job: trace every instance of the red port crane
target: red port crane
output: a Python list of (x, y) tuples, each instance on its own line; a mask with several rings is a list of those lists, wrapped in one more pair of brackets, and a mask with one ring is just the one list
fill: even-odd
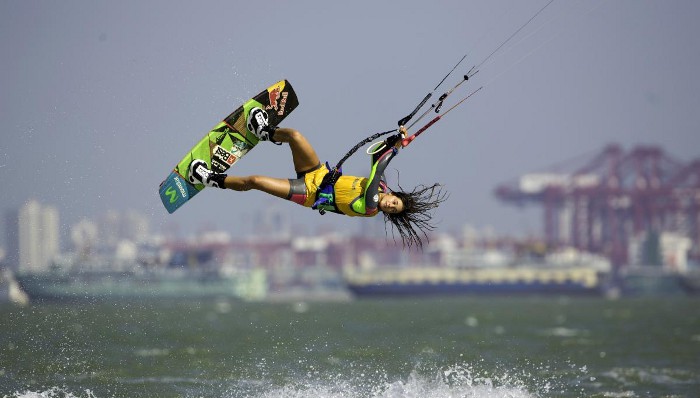
[(495, 195), (505, 202), (517, 205), (538, 204), (543, 206), (543, 224), (546, 243), (553, 247), (568, 245), (587, 251), (606, 255), (616, 267), (628, 263), (627, 247), (631, 237), (642, 232), (677, 232), (691, 239), (692, 243), (690, 258), (700, 259), (700, 158), (688, 163), (679, 162), (656, 146), (638, 146), (626, 153), (619, 145), (611, 144), (583, 164), (564, 171), (551, 171), (524, 174), (513, 181), (498, 186), (495, 190)]

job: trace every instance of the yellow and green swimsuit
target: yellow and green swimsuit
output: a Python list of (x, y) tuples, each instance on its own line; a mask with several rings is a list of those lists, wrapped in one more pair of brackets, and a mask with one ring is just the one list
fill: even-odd
[[(331, 211), (350, 216), (372, 217), (379, 213), (379, 194), (389, 191), (382, 179), (382, 175), (389, 163), (398, 152), (398, 148), (390, 147), (372, 156), (372, 167), (369, 177), (345, 176), (340, 176), (334, 186), (334, 197), (335, 209)], [(297, 179), (290, 179), (291, 188), (288, 199), (309, 208), (315, 203), (318, 189), (324, 176), (330, 172), (327, 167), (319, 166), (305, 173), (301, 173)]]

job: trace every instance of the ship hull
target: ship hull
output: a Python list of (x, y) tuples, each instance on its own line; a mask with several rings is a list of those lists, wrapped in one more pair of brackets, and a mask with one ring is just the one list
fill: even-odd
[(217, 297), (248, 298), (252, 296), (265, 294), (266, 285), (265, 276), (252, 274), (231, 276), (223, 276), (217, 273), (182, 270), (163, 270), (156, 272), (141, 272), (93, 271), (83, 272), (18, 274), (17, 279), (21, 288), (29, 297), (30, 301), (80, 301), (161, 298), (198, 298)]
[(405, 285), (401, 284), (383, 284), (358, 286), (347, 285), (351, 292), (357, 296), (427, 296), (450, 295), (528, 295), (532, 294), (577, 295), (599, 295), (602, 291), (598, 288), (590, 288), (574, 284), (483, 284), (461, 283), (443, 283), (434, 285), (420, 284)]
[(352, 271), (346, 274), (346, 283), (349, 290), (357, 297), (399, 297), (422, 296), (458, 295), (599, 295), (604, 293), (606, 275), (593, 268), (552, 269), (530, 268), (485, 269), (406, 268), (370, 271)]

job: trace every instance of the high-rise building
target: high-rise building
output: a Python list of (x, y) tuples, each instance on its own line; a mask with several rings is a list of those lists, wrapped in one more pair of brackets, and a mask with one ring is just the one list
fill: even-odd
[[(9, 247), (10, 251), (16, 250), (17, 256), (13, 257), (18, 261), (16, 269), (20, 272), (39, 272), (48, 270), (53, 259), (60, 253), (59, 218), (57, 209), (52, 206), (44, 206), (35, 200), (31, 200), (20, 208), (17, 214), (17, 228), (14, 232), (17, 236), (15, 248)], [(9, 235), (14, 231), (8, 231)]]
[(18, 209), (8, 210), (5, 214), (5, 227), (4, 229), (6, 238), (5, 241), (6, 257), (5, 255), (4, 265), (10, 268), (11, 270), (16, 271), (19, 263), (19, 247), (18, 224)]
[(42, 224), (44, 248), (43, 250), (44, 254), (43, 261), (49, 266), (61, 252), (60, 245), (60, 230), (59, 213), (56, 207), (52, 206), (44, 206), (42, 209)]

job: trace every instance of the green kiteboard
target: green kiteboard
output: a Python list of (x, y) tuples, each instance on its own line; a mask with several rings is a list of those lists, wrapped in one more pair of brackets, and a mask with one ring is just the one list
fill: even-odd
[(282, 80), (269, 87), (243, 104), (212, 129), (186, 154), (169, 175), (160, 185), (159, 191), (162, 202), (169, 213), (172, 213), (205, 188), (204, 184), (191, 184), (188, 179), (188, 167), (193, 159), (200, 159), (205, 161), (211, 170), (217, 173), (223, 173), (252, 149), (258, 142), (257, 137), (247, 129), (246, 124), (248, 113), (252, 108), (259, 107), (267, 111), (270, 125), (277, 125), (299, 105), (298, 99), (290, 83), (286, 80)]

